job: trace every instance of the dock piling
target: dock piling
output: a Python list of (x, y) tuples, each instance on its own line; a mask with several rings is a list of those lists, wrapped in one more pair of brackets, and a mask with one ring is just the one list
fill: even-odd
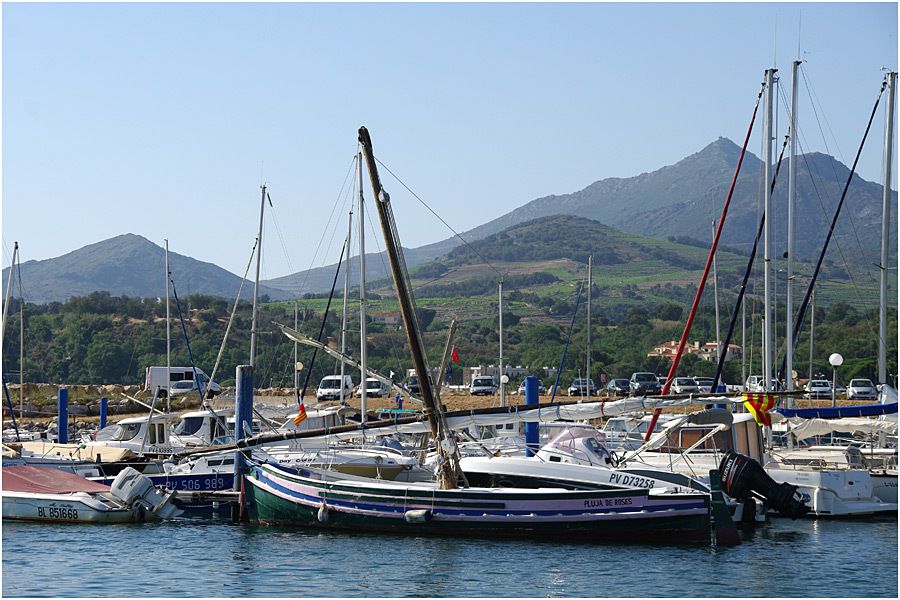
[[(530, 457), (535, 455), (539, 446), (539, 423), (535, 422), (527, 422), (525, 426), (526, 456)], [(532, 375), (525, 378), (525, 406), (535, 406), (539, 404), (538, 383), (538, 379)]]
[(68, 443), (68, 392), (67, 388), (59, 388), (58, 393), (58, 419), (57, 423), (58, 427), (58, 434), (57, 439), (58, 443), (63, 444)]

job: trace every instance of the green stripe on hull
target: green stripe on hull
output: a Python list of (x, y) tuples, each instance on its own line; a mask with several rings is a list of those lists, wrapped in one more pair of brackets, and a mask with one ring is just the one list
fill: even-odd
[(318, 520), (318, 507), (311, 507), (289, 501), (247, 482), (245, 489), (250, 505), (249, 519), (263, 523), (339, 530), (383, 532), (422, 535), (525, 537), (553, 539), (564, 541), (574, 540), (609, 541), (628, 543), (710, 544), (710, 524), (708, 515), (695, 515), (586, 522), (501, 523), (485, 521), (464, 521), (435, 519), (425, 523), (409, 523), (403, 518), (388, 518), (340, 512), (331, 509), (325, 524)]

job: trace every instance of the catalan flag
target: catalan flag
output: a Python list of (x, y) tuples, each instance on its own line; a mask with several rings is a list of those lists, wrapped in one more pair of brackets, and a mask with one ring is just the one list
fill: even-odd
[(744, 403), (748, 410), (754, 417), (755, 420), (759, 425), (771, 427), (772, 424), (769, 412), (775, 407), (774, 395), (766, 393), (744, 393), (742, 396)]
[(293, 422), (295, 426), (299, 426), (303, 421), (307, 419), (307, 414), (302, 399), (299, 399), (299, 411), (295, 418), (294, 416)]

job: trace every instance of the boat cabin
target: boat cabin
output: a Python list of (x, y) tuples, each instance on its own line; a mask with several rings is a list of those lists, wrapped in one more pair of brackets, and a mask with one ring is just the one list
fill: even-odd
[(541, 459), (547, 462), (560, 462), (589, 465), (602, 466), (606, 467), (612, 464), (611, 455), (606, 445), (604, 434), (593, 427), (584, 425), (573, 425), (564, 429), (541, 448), (537, 455)]
[(234, 413), (233, 409), (219, 409), (214, 411), (206, 410), (194, 411), (183, 414), (180, 421), (175, 427), (172, 433), (174, 441), (183, 446), (209, 446), (214, 444), (216, 439), (230, 434), (224, 422)]
[(149, 454), (170, 454), (179, 450), (179, 447), (173, 445), (170, 435), (170, 425), (176, 416), (163, 414), (159, 415), (126, 418), (97, 432), (95, 441), (90, 445), (126, 448), (137, 453), (142, 452)]

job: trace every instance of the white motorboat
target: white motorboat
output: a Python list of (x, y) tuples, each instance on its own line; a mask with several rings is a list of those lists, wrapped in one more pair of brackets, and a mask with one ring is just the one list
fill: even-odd
[(137, 522), (172, 518), (181, 514), (181, 510), (171, 503), (172, 493), (156, 490), (149, 478), (130, 468), (123, 469), (110, 486), (87, 480), (77, 475), (52, 468), (29, 466), (13, 466), (3, 468), (3, 519), (37, 521), (109, 523)]

